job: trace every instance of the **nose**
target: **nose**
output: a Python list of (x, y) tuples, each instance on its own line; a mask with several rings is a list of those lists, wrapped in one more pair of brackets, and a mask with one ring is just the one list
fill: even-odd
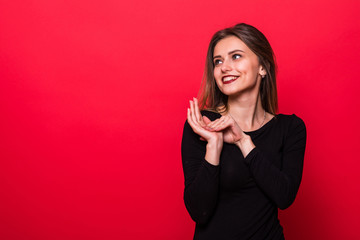
[(232, 69), (232, 65), (230, 61), (226, 60), (224, 60), (221, 66), (221, 71), (224, 72), (231, 71)]

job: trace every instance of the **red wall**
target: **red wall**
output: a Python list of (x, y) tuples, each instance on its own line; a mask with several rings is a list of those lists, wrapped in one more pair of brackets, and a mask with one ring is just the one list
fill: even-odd
[(194, 225), (186, 211), (182, 200), (183, 180), (180, 152), (181, 135), (189, 99), (197, 94), (200, 84), (208, 42), (216, 30), (242, 22), (256, 26), (267, 36), (275, 51), (279, 67), (278, 82), (280, 113), (297, 113), (306, 122), (308, 134), (303, 180), (295, 204), (279, 214), (288, 239), (360, 239), (358, 228), (360, 221), (360, 160), (358, 153), (360, 140), (359, 107), (360, 82), (359, 77), (360, 29), (359, 18), (360, 2), (356, 0), (322, 1), (211, 1), (168, 1), (164, 0), (142, 1), (13, 1), (0, 1), (0, 239), (192, 239)]

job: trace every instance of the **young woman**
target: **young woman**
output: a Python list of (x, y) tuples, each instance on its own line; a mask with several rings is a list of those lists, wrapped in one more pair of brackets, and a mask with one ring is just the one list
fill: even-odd
[(182, 160), (185, 179), (184, 201), (189, 214), (196, 223), (194, 239), (204, 240), (267, 239), (284, 239), (283, 229), (278, 220), (278, 208), (285, 209), (291, 205), (295, 198), (301, 181), (306, 140), (306, 129), (303, 121), (295, 115), (277, 114), (276, 66), (272, 49), (264, 35), (254, 27), (243, 23), (219, 31), (212, 37), (208, 50), (203, 84), (199, 102), (195, 97), (190, 103), (183, 132), (182, 147)]

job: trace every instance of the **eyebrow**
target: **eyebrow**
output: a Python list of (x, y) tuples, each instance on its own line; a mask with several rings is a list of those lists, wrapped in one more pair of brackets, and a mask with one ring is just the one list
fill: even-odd
[[(230, 55), (234, 53), (239, 51), (240, 52), (246, 53), (242, 50), (236, 49), (234, 50), (229, 52), (228, 55)], [(214, 56), (213, 59), (222, 57), (219, 55), (216, 56)]]

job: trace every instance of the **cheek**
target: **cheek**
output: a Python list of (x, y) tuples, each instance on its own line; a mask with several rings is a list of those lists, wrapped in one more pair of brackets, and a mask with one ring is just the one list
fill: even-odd
[(214, 73), (213, 74), (216, 81), (218, 81), (219, 80), (221, 76), (221, 72), (219, 68), (214, 68)]
[(248, 70), (250, 70), (252, 66), (251, 65), (248, 61), (242, 61), (238, 63), (235, 66), (236, 71), (240, 73), (246, 73), (250, 71)]
[(222, 81), (221, 80), (221, 75), (220, 71), (216, 71), (216, 69), (214, 69), (214, 75), (213, 73), (216, 85), (220, 88), (221, 86)]

